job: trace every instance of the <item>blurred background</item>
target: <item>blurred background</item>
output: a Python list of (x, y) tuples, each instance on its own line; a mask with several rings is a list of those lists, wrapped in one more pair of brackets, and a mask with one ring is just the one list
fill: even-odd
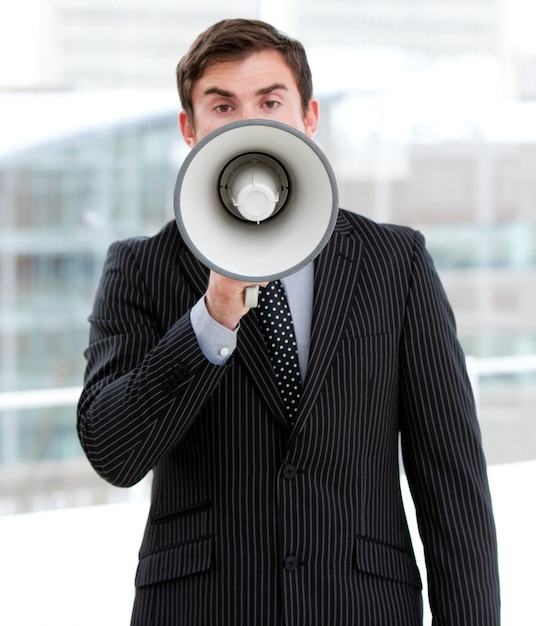
[[(342, 206), (379, 221), (407, 224), (423, 232), (455, 311), (475, 391), (486, 453), (491, 469), (518, 464), (531, 469), (536, 458), (536, 116), (536, 7), (531, 0), (234, 0), (228, 2), (172, 0), (19, 0), (0, 4), (0, 517), (21, 519), (28, 513), (147, 501), (147, 483), (126, 491), (106, 485), (89, 467), (77, 440), (75, 410), (85, 365), (83, 353), (88, 337), (87, 319), (108, 244), (121, 237), (154, 233), (173, 216), (173, 191), (176, 175), (186, 152), (177, 125), (179, 102), (175, 87), (175, 65), (198, 33), (226, 16), (263, 18), (304, 42), (308, 52), (322, 113), (318, 140), (336, 172)], [(533, 503), (533, 493), (520, 492)]]

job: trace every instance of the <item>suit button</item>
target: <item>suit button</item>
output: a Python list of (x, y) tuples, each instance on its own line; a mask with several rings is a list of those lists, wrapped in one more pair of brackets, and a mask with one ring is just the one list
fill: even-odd
[(284, 566), (287, 571), (293, 571), (297, 569), (298, 565), (298, 561), (297, 557), (293, 556), (289, 556), (287, 557), (286, 557), (284, 562)]
[(165, 382), (163, 383), (162, 384), (162, 389), (165, 393), (170, 394), (173, 392), (174, 388), (174, 386), (169, 382)]
[(297, 471), (296, 466), (292, 464), (288, 464), (283, 467), (282, 475), (283, 474), (284, 479), (290, 480), (294, 479), (296, 477)]
[(181, 381), (188, 373), (189, 369), (187, 365), (185, 364), (179, 364), (178, 366), (174, 368), (174, 375), (176, 380)]

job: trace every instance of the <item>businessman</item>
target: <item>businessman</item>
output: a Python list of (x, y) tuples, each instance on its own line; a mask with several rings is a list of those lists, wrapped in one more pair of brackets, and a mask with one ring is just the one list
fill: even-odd
[[(340, 208), (334, 233), (316, 260), (289, 277), (263, 285), (261, 292), (284, 306), (291, 346), (297, 347), (297, 375), (286, 396), (280, 375), (292, 376), (291, 365), (273, 368), (270, 351), (277, 338), (262, 330), (273, 305), (266, 299), (252, 310), (244, 305), (245, 284), (208, 271), (188, 250), (172, 220), (156, 236), (117, 242), (110, 247), (91, 315), (86, 377), (78, 413), (79, 438), (94, 469), (110, 483), (127, 488), (153, 472), (151, 507), (140, 551), (132, 626), (416, 626), (422, 623), (422, 586), (408, 530), (400, 489), (400, 449), (415, 505), (426, 557), (429, 597), (435, 626), (498, 626), (500, 618), (496, 538), (485, 464), (474, 404), (452, 313), (421, 234), (407, 227), (380, 224)], [(259, 20), (225, 20), (202, 33), (176, 67), (182, 108), (178, 124), (188, 146), (192, 147), (215, 128), (242, 119), (275, 119), (314, 138), (319, 118), (319, 105), (313, 95), (310, 71), (302, 45)]]

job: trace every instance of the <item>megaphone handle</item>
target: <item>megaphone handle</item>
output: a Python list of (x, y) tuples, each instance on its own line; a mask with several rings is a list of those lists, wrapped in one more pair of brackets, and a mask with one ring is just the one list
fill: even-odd
[(245, 288), (245, 293), (244, 300), (245, 306), (249, 308), (253, 308), (257, 307), (258, 301), (259, 289), (259, 285), (252, 285)]

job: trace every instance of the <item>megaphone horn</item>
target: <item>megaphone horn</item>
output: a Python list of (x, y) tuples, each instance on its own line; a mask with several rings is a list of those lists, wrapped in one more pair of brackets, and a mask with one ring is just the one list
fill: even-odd
[[(335, 226), (338, 210), (338, 196), (336, 180), (327, 158), (316, 144), (304, 134), (290, 126), (269, 120), (257, 119), (236, 122), (217, 129), (205, 137), (191, 150), (179, 171), (174, 194), (174, 207), (177, 226), (188, 248), (204, 265), (227, 277), (254, 283), (268, 281), (292, 274), (313, 260), (327, 244)], [(249, 306), (255, 306), (255, 297), (250, 297)]]

